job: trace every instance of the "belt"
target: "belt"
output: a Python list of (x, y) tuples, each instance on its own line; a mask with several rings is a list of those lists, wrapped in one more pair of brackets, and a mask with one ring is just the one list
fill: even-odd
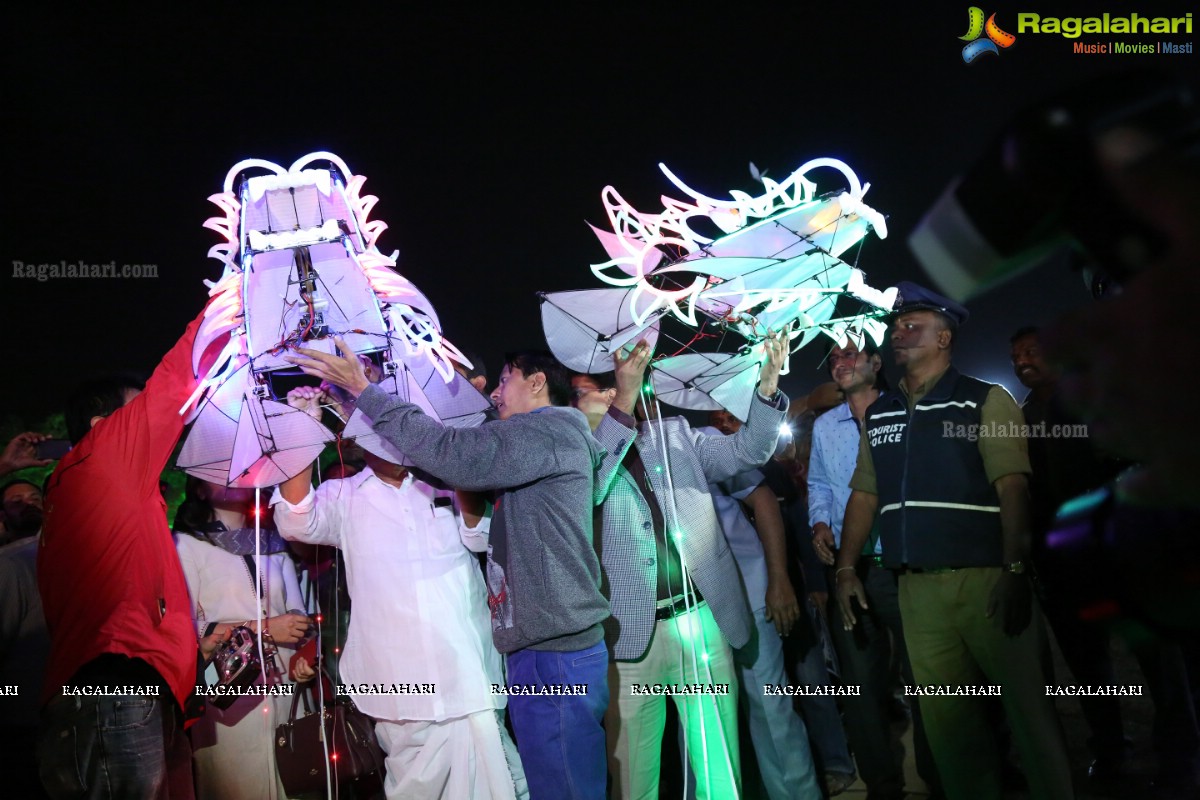
[(689, 607), (686, 597), (678, 596), (666, 600), (660, 601), (656, 608), (655, 620), (668, 620), (688, 611), (699, 607), (704, 601), (699, 592), (695, 592)]
[(859, 562), (861, 564), (865, 564), (871, 566), (881, 567), (883, 563), (882, 555), (873, 554), (871, 555), (864, 555), (860, 557)]
[(933, 575), (953, 573), (968, 568), (964, 567), (923, 568), (903, 566), (898, 569), (899, 574), (926, 574)]

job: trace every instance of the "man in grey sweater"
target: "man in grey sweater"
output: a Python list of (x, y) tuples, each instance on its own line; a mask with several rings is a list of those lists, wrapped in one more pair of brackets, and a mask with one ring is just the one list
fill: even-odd
[[(355, 355), (337, 357), (302, 348), (291, 360), (309, 374), (336, 384), (358, 398), (358, 408), (371, 419), (374, 430), (401, 450), (417, 466), (461, 490), (497, 490), (492, 517), (487, 569), (494, 644), (507, 658), (510, 714), (533, 798), (603, 798), (605, 794), (605, 740), (602, 722), (608, 703), (608, 654), (601, 625), (611, 612), (600, 590), (600, 568), (592, 540), (593, 474), (602, 454), (582, 413), (565, 406), (571, 390), (566, 371), (548, 352), (525, 352), (508, 356), (497, 389), (491, 394), (501, 419), (473, 429), (446, 428), (415, 407), (371, 385)], [(337, 342), (342, 353), (352, 353), (344, 343)]]

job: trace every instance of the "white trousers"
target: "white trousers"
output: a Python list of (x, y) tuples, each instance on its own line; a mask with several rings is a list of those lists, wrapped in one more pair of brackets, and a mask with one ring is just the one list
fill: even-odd
[(526, 800), (528, 789), (518, 753), (503, 724), (503, 710), (485, 710), (462, 717), (443, 721), (398, 721), (376, 720), (376, 737), (386, 754), (385, 794), (390, 800)]
[(671, 619), (658, 621), (646, 654), (637, 662), (610, 661), (609, 677), (610, 699), (605, 722), (613, 798), (624, 800), (657, 800), (659, 793), (661, 747), (666, 721), (666, 695), (641, 693), (640, 688), (660, 684), (719, 684), (725, 693), (673, 696), (684, 732), (687, 756), (695, 782), (695, 797), (699, 800), (734, 800), (741, 796), (737, 714), (738, 681), (730, 648), (724, 639), (708, 606), (702, 602), (696, 609)]

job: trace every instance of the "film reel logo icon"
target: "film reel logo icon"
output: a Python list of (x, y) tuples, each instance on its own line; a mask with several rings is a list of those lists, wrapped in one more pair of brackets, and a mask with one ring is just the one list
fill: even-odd
[(968, 64), (987, 52), (997, 56), (1001, 49), (1007, 49), (1015, 43), (1016, 37), (1000, 28), (996, 23), (994, 13), (985, 19), (983, 9), (973, 6), (968, 9), (968, 32), (958, 38), (969, 43), (962, 50), (963, 61)]

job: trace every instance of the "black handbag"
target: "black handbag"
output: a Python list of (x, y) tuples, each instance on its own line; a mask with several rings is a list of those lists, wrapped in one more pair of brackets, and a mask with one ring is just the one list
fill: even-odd
[[(380, 770), (383, 766), (385, 756), (375, 737), (373, 720), (358, 709), (349, 697), (333, 697), (326, 700), (323, 715), (310, 706), (309, 695), (323, 678), (323, 674), (306, 685), (296, 685), (288, 721), (277, 726), (275, 746), (277, 769), (287, 795), (294, 796), (325, 789), (328, 767), (332, 767), (332, 785), (336, 786)], [(302, 698), (306, 715), (297, 717)], [(325, 753), (328, 742), (328, 761)]]

